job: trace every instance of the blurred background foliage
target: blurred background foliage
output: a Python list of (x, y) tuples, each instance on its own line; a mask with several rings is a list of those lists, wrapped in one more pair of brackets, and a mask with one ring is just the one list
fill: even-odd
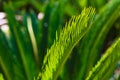
[[(120, 1), (118, 0), (0, 0), (0, 54), (0, 73), (2, 73), (5, 79), (6, 80), (33, 80), (38, 74), (41, 70), (43, 59), (46, 53), (48, 48), (53, 44), (55, 37), (56, 31), (60, 32), (60, 30), (64, 27), (62, 27), (71, 17), (71, 16), (80, 14), (81, 10), (85, 8), (90, 6), (96, 9), (96, 15), (95, 17), (97, 19), (93, 25), (100, 28), (97, 28), (89, 31), (87, 35), (80, 41), (80, 45), (78, 44), (74, 49), (63, 70), (58, 79), (61, 80), (84, 80), (88, 73), (91, 69), (96, 63), (96, 62), (106, 50), (113, 42), (114, 40), (120, 36), (120, 8), (118, 8)], [(82, 55), (79, 53), (85, 53), (89, 55), (89, 53), (91, 53), (90, 57), (85, 57), (86, 55), (83, 56), (84, 59), (79, 59)], [(99, 34), (103, 35), (97, 41), (97, 35), (100, 35)], [(91, 47), (95, 42), (96, 40), (96, 44), (92, 50)], [(91, 60), (91, 62), (89, 65), (87, 59)], [(105, 27), (105, 31), (102, 32), (103, 27)], [(88, 41), (90, 37), (91, 41)], [(92, 60), (93, 56), (95, 60)], [(83, 64), (83, 66), (80, 65)], [(82, 75), (82, 77), (79, 76)], [(97, 53), (96, 55), (94, 54)], [(82, 72), (87, 72), (85, 73)]]

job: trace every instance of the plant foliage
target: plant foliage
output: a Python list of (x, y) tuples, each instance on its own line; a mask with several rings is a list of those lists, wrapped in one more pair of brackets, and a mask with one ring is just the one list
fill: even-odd
[(51, 79), (55, 80), (59, 74), (62, 68), (70, 54), (72, 50), (78, 42), (89, 29), (92, 22), (92, 21), (91, 17), (92, 18), (94, 14), (94, 9), (90, 8), (86, 9), (84, 9), (81, 14), (82, 15), (77, 16), (73, 16), (69, 22), (68, 22), (63, 30), (64, 31), (60, 31), (60, 35), (58, 36), (56, 33), (56, 40), (50, 49), (48, 50), (44, 60), (43, 67), (43, 69), (41, 73), (40, 74), (40, 79), (43, 80), (50, 80), (48, 79), (53, 80)]
[(3, 76), (0, 72), (0, 80), (4, 80)]
[[(118, 62), (120, 61), (120, 13), (120, 0), (19, 0), (21, 1), (15, 0), (0, 0), (0, 80), (108, 80), (113, 78), (117, 80), (120, 80), (120, 75), (119, 71), (120, 67)], [(67, 24), (66, 22), (70, 19), (70, 20)], [(88, 6), (90, 8), (84, 8)], [(77, 15), (79, 16), (72, 16)]]
[[(119, 52), (120, 46), (120, 38), (105, 52), (105, 53), (98, 62), (92, 70), (91, 72), (90, 70), (88, 77), (87, 76), (86, 80), (92, 80), (90, 79), (95, 80), (99, 80), (100, 79), (105, 80), (109, 78), (115, 68), (115, 67), (117, 63), (120, 59), (120, 50)], [(112, 67), (109, 66), (112, 65)]]

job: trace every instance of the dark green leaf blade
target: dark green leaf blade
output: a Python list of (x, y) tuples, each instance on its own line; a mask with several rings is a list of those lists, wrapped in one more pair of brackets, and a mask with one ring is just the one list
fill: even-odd
[[(15, 17), (14, 9), (12, 5), (13, 4), (5, 4), (4, 7), (5, 10), (7, 15), (8, 23), (10, 28), (11, 34), (12, 34), (14, 39), (15, 39), (16, 45), (17, 45), (18, 53), (15, 54), (19, 54), (19, 57), (22, 63), (23, 64), (21, 64), (23, 68), (20, 70), (25, 73), (25, 75), (24, 79), (27, 80), (25, 79), (29, 80), (33, 80), (34, 78), (34, 73), (36, 73), (35, 70), (36, 72), (35, 65), (35, 64), (32, 52), (31, 51), (28, 47), (26, 47), (27, 44), (25, 40), (26, 37), (24, 37), (22, 31), (21, 32), (21, 27)], [(18, 69), (16, 66), (15, 69), (17, 68)], [(27, 36), (29, 36), (28, 34)], [(20, 71), (19, 69), (18, 71)], [(31, 72), (32, 70), (32, 74)]]
[(11, 73), (13, 69), (13, 67), (12, 63), (13, 65), (10, 53), (5, 46), (4, 41), (5, 41), (4, 36), (0, 28), (0, 67), (1, 67), (5, 77), (6, 77), (7, 80), (11, 80), (14, 79), (14, 74), (8, 74)]

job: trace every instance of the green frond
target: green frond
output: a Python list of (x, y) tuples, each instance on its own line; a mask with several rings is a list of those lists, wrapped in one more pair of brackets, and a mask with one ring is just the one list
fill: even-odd
[(84, 72), (89, 72), (95, 64), (98, 59), (99, 53), (100, 53), (105, 39), (107, 35), (113, 24), (119, 17), (118, 13), (120, 12), (120, 0), (112, 0), (112, 1), (107, 4), (106, 4), (104, 8), (102, 8), (102, 11), (97, 15), (96, 16), (95, 20), (92, 26), (93, 26), (88, 32), (83, 39), (82, 39), (78, 48), (80, 59), (79, 58), (79, 63), (75, 64), (78, 65), (80, 65), (80, 68), (78, 70), (80, 71), (76, 71), (79, 73), (76, 73), (77, 79), (78, 80), (83, 80), (83, 78), (84, 78), (89, 74)]
[(3, 76), (0, 72), (0, 80), (4, 80)]
[[(29, 74), (30, 72), (29, 71), (26, 64), (27, 64), (26, 59), (25, 61), (25, 56), (23, 55), (27, 52), (23, 52), (25, 51), (24, 48), (25, 47), (23, 41), (20, 41), (22, 37), (20, 36), (22, 35), (19, 29), (16, 28), (19, 27), (20, 27), (18, 23), (15, 18), (14, 14), (13, 10), (14, 12), (13, 8), (10, 9), (9, 10), (5, 4), (5, 8), (8, 20), (10, 27), (10, 31), (11, 29), (12, 34), (14, 34), (14, 39), (15, 37), (16, 41), (20, 54), (20, 55), (22, 59), (25, 70), (26, 75), (28, 80), (30, 80), (29, 77), (30, 79)], [(10, 5), (9, 7), (11, 7)]]
[(120, 59), (120, 38), (110, 47), (109, 48), (101, 58), (92, 70), (91, 72), (90, 70), (88, 77), (87, 76), (86, 80), (92, 80), (90, 79), (95, 80), (108, 80), (106, 79), (110, 78), (111, 75), (113, 71), (114, 70), (117, 63)]
[[(36, 71), (35, 61), (33, 55), (34, 57), (32, 50), (34, 48), (30, 47), (32, 46), (31, 43), (33, 41), (29, 41), (31, 40), (30, 37), (31, 33), (30, 35), (26, 29), (29, 29), (26, 27), (30, 27), (28, 25), (24, 27), (25, 29), (24, 28), (25, 33), (22, 32), (22, 27), (16, 19), (15, 16), (14, 8), (13, 8), (12, 4), (6, 4), (5, 3), (4, 8), (6, 12), (8, 22), (10, 31), (14, 41), (15, 41), (15, 46), (13, 46), (17, 49), (17, 53), (16, 51), (15, 53), (12, 57), (12, 59), (14, 55), (16, 58), (17, 59), (20, 61), (16, 62), (16, 66), (13, 62), (10, 64), (13, 64), (13, 67), (14, 75), (17, 75), (13, 78), (15, 78), (15, 80), (23, 79), (32, 80), (35, 75)], [(26, 24), (30, 23), (26, 21), (27, 22)], [(26, 40), (27, 39), (29, 40)]]
[[(54, 7), (52, 9), (49, 23), (48, 32), (48, 47), (50, 47), (53, 43), (55, 39), (55, 34), (57, 30), (61, 28), (62, 18), (64, 11), (63, 7), (61, 6), (65, 6), (66, 2), (66, 0), (61, 0), (56, 4), (54, 4)], [(53, 17), (54, 17), (54, 18), (53, 19)]]
[(19, 8), (26, 5), (28, 1), (26, 0), (23, 1), (23, 0), (19, 1), (17, 1), (16, 3), (16, 1), (12, 3), (15, 8)]
[(27, 38), (26, 42), (28, 46), (32, 53), (33, 50), (33, 52), (34, 58), (36, 62), (38, 68), (40, 66), (39, 63), (38, 50), (38, 45), (36, 44), (40, 43), (38, 41), (39, 39), (38, 38), (40, 30), (38, 26), (37, 20), (34, 12), (32, 10), (30, 13), (30, 15), (29, 15), (24, 12), (22, 18), (23, 16), (23, 22), (24, 26), (23, 24), (24, 28), (23, 26), (24, 30), (23, 28), (24, 31), (22, 31), (26, 33), (24, 34), (26, 38), (27, 36)]
[[(120, 12), (120, 0), (49, 0), (9, 0), (0, 0), (0, 80), (37, 80), (53, 80), (104, 80), (113, 79), (120, 80), (119, 70), (120, 52)], [(66, 25), (62, 27), (63, 24), (72, 16), (70, 20)], [(97, 15), (94, 15), (94, 11), (93, 6), (96, 10)], [(87, 6), (91, 6), (90, 8), (86, 8), (81, 12), (81, 10), (85, 7), (89, 7)], [(112, 41), (118, 39), (114, 43)], [(111, 45), (107, 50), (107, 48), (111, 43)], [(77, 17), (72, 15), (78, 15)], [(101, 55), (104, 51), (104, 53), (101, 57)], [(79, 15), (77, 14), (81, 13), (81, 14)], [(94, 20), (93, 22), (93, 18), (95, 18)]]
[[(42, 37), (41, 35), (41, 41), (39, 45), (41, 49), (41, 58), (42, 62), (45, 55), (47, 47), (48, 39), (48, 28), (49, 26), (51, 13), (53, 8), (52, 9), (52, 5), (49, 4), (48, 3), (44, 12), (45, 17), (44, 18), (41, 25), (42, 25), (42, 29), (41, 27), (42, 35), (41, 33)], [(44, 35), (45, 35), (45, 36), (44, 37)], [(41, 47), (41, 45), (42, 45), (42, 46)]]
[(70, 54), (72, 51), (72, 50), (79, 41), (85, 34), (89, 29), (92, 23), (94, 14), (94, 9), (92, 8), (87, 8), (87, 9), (85, 8), (81, 13), (81, 15), (77, 16), (73, 16), (70, 21), (66, 24), (64, 29), (61, 32), (60, 30), (60, 34), (59, 37), (56, 33), (56, 39), (52, 46), (51, 47), (47, 52), (46, 56), (45, 56), (43, 64), (41, 73), (39, 74), (38, 79), (45, 80), (56, 80), (56, 79), (58, 76), (66, 61), (70, 55)]
[[(0, 55), (0, 64), (1, 68), (4, 72), (4, 76), (5, 75), (7, 80), (12, 80), (13, 76), (13, 74), (8, 74), (11, 73), (13, 69), (13, 65), (11, 64), (12, 62), (10, 55), (10, 52), (9, 52), (4, 44), (5, 42), (4, 43), (5, 40), (3, 32), (0, 30), (0, 52), (1, 50)], [(5, 56), (4, 57), (4, 55), (5, 55)], [(8, 64), (8, 62), (9, 62), (9, 63)]]
[[(94, 32), (96, 32), (96, 34), (94, 33), (94, 35), (90, 36), (94, 38), (91, 39), (92, 43), (88, 43), (92, 45), (88, 46), (89, 47), (93, 46), (92, 47), (91, 49), (90, 47), (90, 51), (89, 54), (90, 54), (88, 58), (89, 60), (88, 64), (87, 65), (87, 69), (86, 71), (92, 70), (91, 69), (95, 63), (99, 55), (97, 54), (102, 51), (101, 50), (101, 49), (103, 45), (105, 39), (108, 33), (108, 32), (111, 28), (113, 24), (119, 17), (118, 13), (120, 12), (120, 1), (118, 0), (113, 0), (115, 1), (111, 1), (110, 3), (106, 5), (103, 11), (103, 12), (100, 13), (100, 15), (98, 15), (98, 17), (95, 21), (93, 25), (93, 26), (97, 28), (93, 29), (91, 28), (92, 33)], [(110, 11), (108, 12), (106, 14), (106, 11)], [(95, 42), (93, 41), (96, 40)], [(101, 18), (102, 17), (104, 18)]]

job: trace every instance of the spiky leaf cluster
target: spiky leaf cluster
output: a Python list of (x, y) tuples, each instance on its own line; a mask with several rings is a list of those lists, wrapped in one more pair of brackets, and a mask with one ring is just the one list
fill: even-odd
[(62, 68), (69, 56), (72, 51), (72, 50), (79, 41), (85, 34), (89, 29), (92, 23), (93, 18), (94, 14), (94, 9), (92, 8), (85, 8), (81, 13), (81, 14), (77, 16), (73, 16), (70, 21), (66, 24), (64, 29), (61, 32), (60, 30), (60, 35), (57, 35), (56, 33), (56, 39), (54, 43), (51, 48), (47, 51), (47, 54), (44, 59), (42, 72), (39, 75), (39, 76), (41, 79), (42, 80), (52, 80), (56, 79)]

